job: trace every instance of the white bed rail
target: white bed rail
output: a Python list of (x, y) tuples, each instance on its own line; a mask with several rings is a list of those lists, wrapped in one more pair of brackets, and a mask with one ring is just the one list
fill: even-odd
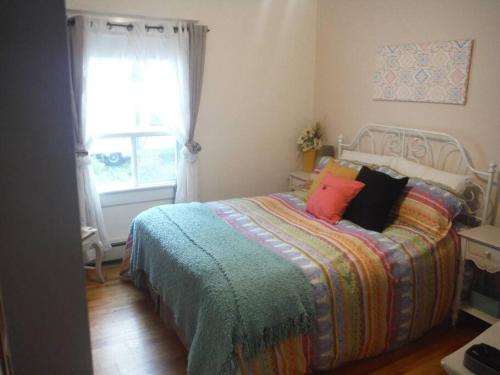
[(497, 166), (495, 162), (489, 163), (488, 170), (484, 171), (475, 168), (466, 150), (460, 142), (454, 137), (445, 133), (396, 126), (376, 124), (368, 124), (359, 129), (351, 143), (344, 143), (343, 136), (339, 134), (338, 141), (338, 154), (340, 159), (343, 150), (353, 150), (383, 155), (397, 156), (438, 169), (458, 174), (470, 176), (470, 181), (464, 194), (464, 198), (469, 209), (469, 215), (478, 220), (483, 224), (491, 223), (493, 219), (493, 210), (495, 206), (492, 198)]

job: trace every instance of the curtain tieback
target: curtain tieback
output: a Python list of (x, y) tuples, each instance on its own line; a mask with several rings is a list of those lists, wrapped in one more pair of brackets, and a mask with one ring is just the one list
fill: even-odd
[(199, 153), (200, 152), (202, 148), (200, 144), (198, 142), (194, 141), (190, 141), (185, 144), (186, 148), (188, 149), (190, 153), (195, 155)]
[(78, 144), (78, 142), (75, 146), (75, 154), (78, 156), (88, 156), (89, 152), (88, 151), (83, 144)]

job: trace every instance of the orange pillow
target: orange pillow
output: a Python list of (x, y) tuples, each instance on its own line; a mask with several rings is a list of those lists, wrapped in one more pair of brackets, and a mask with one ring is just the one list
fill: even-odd
[(347, 167), (335, 162), (334, 160), (330, 160), (316, 177), (312, 183), (308, 191), (306, 197), (307, 201), (311, 196), (317, 189), (319, 187), (320, 183), (326, 175), (327, 173), (331, 173), (333, 177), (344, 178), (344, 179), (355, 180), (359, 172), (357, 170)]
[(359, 181), (342, 178), (334, 177), (332, 173), (327, 172), (325, 177), (319, 183), (319, 187), (311, 196), (307, 202), (306, 207), (306, 211), (319, 218), (329, 222), (335, 224), (341, 219), (347, 207), (351, 201), (363, 188), (365, 184)]

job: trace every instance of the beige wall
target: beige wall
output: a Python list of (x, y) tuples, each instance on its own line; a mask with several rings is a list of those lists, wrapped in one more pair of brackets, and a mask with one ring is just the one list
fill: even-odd
[[(338, 134), (342, 133), (349, 140), (361, 125), (371, 122), (395, 124), (447, 132), (455, 136), (467, 147), (478, 167), (485, 168), (490, 160), (500, 162), (500, 0), (318, 0), (316, 84), (315, 89), (315, 118), (324, 119), (330, 141), (335, 141)], [(382, 45), (415, 42), (450, 40), (471, 37), (475, 40), (472, 61), (467, 104), (464, 106), (437, 104), (374, 101), (371, 99), (373, 74), (376, 48)], [(497, 214), (497, 226), (500, 221)]]
[[(500, 78), (497, 70), (500, 66), (500, 0), (275, 0), (146, 0), (66, 0), (69, 8), (103, 12), (160, 17), (197, 19), (210, 26), (206, 63), (206, 71), (197, 134), (197, 138), (204, 148), (200, 156), (200, 182), (201, 200), (207, 200), (264, 193), (286, 189), (286, 173), (297, 166), (294, 144), (298, 131), (313, 119), (325, 120), (329, 141), (333, 143), (340, 132), (349, 139), (361, 125), (370, 122), (389, 123), (444, 131), (454, 135), (466, 145), (478, 167), (485, 168), (490, 160), (500, 161)], [(434, 104), (372, 101), (371, 96), (375, 49), (380, 45), (396, 43), (448, 40), (459, 38), (475, 38), (467, 105), (463, 106)]]
[(160, 17), (197, 19), (211, 28), (208, 38), (204, 83), (196, 137), (204, 149), (200, 155), (200, 185), (201, 199), (205, 200), (266, 193), (286, 189), (287, 172), (296, 168), (295, 139), (300, 129), (312, 120), (314, 89), (316, 17), (316, 1), (302, 0), (149, 0), (145, 1), (129, 0), (67, 0), (67, 8), (103, 12)]

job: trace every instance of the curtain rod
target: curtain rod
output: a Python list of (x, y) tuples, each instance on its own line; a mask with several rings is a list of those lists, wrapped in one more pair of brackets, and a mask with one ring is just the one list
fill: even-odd
[[(117, 27), (126, 28), (128, 32), (134, 30), (134, 25), (130, 23), (114, 23), (107, 21), (106, 26), (110, 31), (113, 27)], [(165, 27), (162, 25), (154, 26), (145, 24), (144, 27), (147, 33), (151, 30), (155, 30), (163, 34)], [(183, 25), (180, 29), (178, 26), (174, 26), (173, 29), (174, 33), (178, 33), (181, 29), (182, 33), (186, 30), (188, 33), (190, 30), (188, 25), (185, 29)], [(74, 16), (67, 20), (67, 26), (74, 26), (75, 22)], [(210, 32), (210, 29), (207, 29), (207, 32)]]
[[(126, 28), (128, 32), (134, 29), (134, 25), (130, 23), (126, 24), (122, 23), (117, 23), (107, 22), (106, 27), (111, 30), (113, 27), (117, 27)], [(156, 30), (161, 33), (163, 33), (165, 28), (161, 25), (155, 26), (149, 25), (145, 24), (147, 25), (144, 25), (146, 31), (148, 32), (151, 30)], [(73, 26), (74, 24), (74, 18), (72, 18), (68, 20), (68, 25)], [(176, 33), (178, 33), (180, 29), (178, 26), (174, 26), (172, 30)], [(187, 28), (181, 27), (182, 32), (184, 32), (185, 28), (189, 33), (189, 26), (185, 27)], [(206, 31), (208, 32), (211, 30), (209, 29)]]
[(157, 22), (164, 22), (179, 21), (193, 23), (199, 23), (198, 20), (175, 18), (166, 18), (150, 17), (116, 13), (114, 14), (74, 9), (67, 8), (66, 11), (67, 16), (71, 17), (81, 15), (85, 15), (99, 17), (108, 19), (113, 22), (121, 23), (140, 22), (148, 21)]

